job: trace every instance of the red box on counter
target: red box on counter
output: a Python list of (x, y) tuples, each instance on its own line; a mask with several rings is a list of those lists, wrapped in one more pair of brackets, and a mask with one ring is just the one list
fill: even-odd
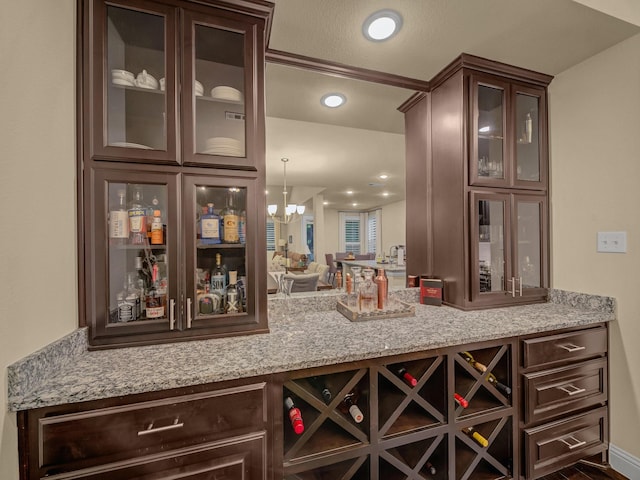
[(443, 282), (441, 279), (429, 278), (420, 278), (420, 304), (435, 305), (439, 306), (442, 305), (443, 295)]

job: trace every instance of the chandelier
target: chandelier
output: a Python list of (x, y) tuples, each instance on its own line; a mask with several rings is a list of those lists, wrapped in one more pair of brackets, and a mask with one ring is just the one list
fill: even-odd
[(286, 224), (299, 220), (304, 213), (305, 209), (305, 205), (288, 204), (287, 199), (288, 191), (287, 193), (286, 172), (286, 166), (289, 159), (287, 158), (281, 158), (284, 169), (284, 180), (283, 195), (284, 199), (283, 203), (284, 211), (282, 218), (276, 217), (278, 206), (279, 205), (273, 204), (268, 205), (267, 209), (268, 213), (274, 222)]

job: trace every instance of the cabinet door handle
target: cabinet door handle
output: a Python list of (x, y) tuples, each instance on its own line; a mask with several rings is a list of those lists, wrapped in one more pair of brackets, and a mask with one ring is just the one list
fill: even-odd
[(151, 422), (148, 427), (144, 430), (138, 431), (138, 436), (146, 435), (156, 433), (182, 428), (184, 426), (184, 422), (179, 422), (179, 418), (176, 418), (172, 424), (160, 427), (154, 428), (154, 422)]
[(170, 330), (174, 330), (175, 326), (175, 301), (174, 299), (170, 299), (169, 307), (170, 323)]
[(191, 303), (192, 303), (191, 298), (187, 298), (187, 329), (190, 329), (192, 324), (192, 320)]
[(580, 388), (575, 386), (571, 384), (568, 384), (568, 385), (556, 387), (556, 388), (565, 392), (570, 396), (571, 396), (585, 392), (587, 390), (584, 388)]
[(511, 292), (513, 298), (517, 297), (516, 296), (516, 281), (515, 277), (511, 277), (511, 283), (512, 287)]
[[(559, 439), (561, 442), (568, 446), (569, 450), (574, 450), (572, 449), (578, 448), (585, 445), (587, 441), (581, 441), (577, 439), (573, 436), (569, 436), (562, 439)], [(571, 442), (567, 441), (567, 439), (571, 439)]]
[(520, 277), (518, 278), (520, 287), (519, 288), (519, 295), (521, 298), (523, 294), (522, 281), (522, 277)]
[(561, 345), (557, 345), (561, 348), (564, 349), (568, 352), (571, 353), (583, 350), (587, 349), (586, 348), (585, 346), (578, 346), (574, 344), (565, 344)]

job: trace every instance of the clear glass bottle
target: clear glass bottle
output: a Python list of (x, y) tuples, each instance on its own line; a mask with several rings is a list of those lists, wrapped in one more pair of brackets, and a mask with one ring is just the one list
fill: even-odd
[(220, 301), (218, 310), (216, 313), (225, 313), (227, 277), (226, 269), (222, 265), (221, 253), (216, 253), (216, 265), (211, 274), (211, 293), (217, 293), (220, 297)]
[(125, 199), (126, 195), (126, 191), (123, 189), (118, 191), (118, 196), (119, 200), (118, 205), (113, 208), (109, 213), (109, 231), (110, 243), (113, 245), (123, 245), (128, 243), (129, 235), (129, 222)]
[(230, 314), (235, 313), (241, 313), (241, 306), (240, 299), (236, 283), (237, 283), (237, 271), (229, 271), (229, 284), (226, 289), (226, 299), (225, 312)]
[(145, 245), (147, 238), (147, 233), (146, 212), (143, 206), (143, 196), (141, 188), (137, 186), (134, 191), (134, 194), (128, 210), (129, 223), (130, 239), (130, 243), (134, 245)]
[(204, 315), (215, 314), (219, 312), (220, 304), (220, 296), (216, 293), (211, 293), (209, 285), (205, 285), (205, 291), (199, 294), (197, 298), (199, 314)]
[(207, 212), (202, 214), (200, 221), (200, 241), (204, 244), (221, 244), (221, 217), (214, 212), (214, 203), (207, 203)]
[(378, 288), (373, 279), (374, 271), (370, 269), (365, 269), (363, 273), (364, 275), (364, 281), (361, 282), (358, 289), (359, 309), (360, 312), (372, 312), (377, 309), (378, 301)]
[(226, 208), (222, 211), (223, 223), (223, 239), (224, 243), (240, 243), (239, 224), (239, 216), (234, 204), (234, 195), (235, 189), (229, 189)]
[(127, 275), (127, 289), (126, 287), (127, 295), (127, 299), (131, 301), (135, 304), (134, 319), (137, 320), (141, 318), (142, 314), (142, 303), (144, 296), (144, 290), (140, 289), (136, 272), (129, 272)]

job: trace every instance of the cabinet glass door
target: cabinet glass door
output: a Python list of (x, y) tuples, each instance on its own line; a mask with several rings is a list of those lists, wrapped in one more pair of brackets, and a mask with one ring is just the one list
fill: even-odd
[(479, 78), (472, 78), (472, 91), (473, 111), (472, 120), (472, 142), (471, 161), (472, 182), (476, 184), (503, 185), (509, 177), (509, 169), (506, 137), (507, 125), (506, 118), (508, 110), (507, 85), (497, 81), (489, 83)]
[(515, 274), (519, 285), (516, 290), (519, 295), (524, 295), (529, 291), (546, 287), (546, 266), (544, 262), (546, 246), (545, 241), (545, 200), (535, 196), (514, 196), (516, 226), (515, 227), (515, 251), (514, 260), (517, 264)]
[(246, 228), (257, 224), (255, 179), (223, 176), (197, 176), (185, 175), (184, 183), (185, 205), (186, 284), (187, 310), (187, 329), (205, 328), (243, 330), (256, 329), (257, 287), (258, 277), (255, 254), (256, 248), (255, 231)]
[(498, 292), (503, 294), (508, 288), (507, 282), (508, 262), (508, 253), (505, 248), (509, 244), (508, 237), (509, 195), (473, 192), (472, 197), (472, 217), (474, 222), (472, 226), (473, 258), (474, 271), (472, 273), (472, 294), (474, 301), (485, 295)]
[(515, 173), (514, 184), (518, 186), (539, 188), (540, 184), (544, 182), (546, 174), (543, 167), (547, 163), (542, 161), (546, 154), (545, 148), (546, 142), (544, 125), (542, 121), (545, 117), (545, 95), (543, 90), (534, 89), (517, 86), (515, 90), (515, 112), (514, 116), (515, 148)]
[(139, 173), (97, 169), (92, 173), (95, 179), (93, 195), (95, 207), (93, 217), (89, 221), (93, 222), (94, 238), (97, 253), (94, 268), (95, 272), (92, 304), (95, 310), (90, 317), (94, 323), (92, 334), (95, 338), (153, 332), (165, 332), (175, 328), (175, 307), (177, 295), (176, 275), (178, 262), (176, 245), (177, 235), (175, 206), (176, 186), (176, 176), (167, 174)]
[(186, 163), (248, 166), (247, 137), (252, 133), (246, 130), (253, 115), (251, 103), (253, 86), (251, 81), (254, 68), (249, 50), (254, 35), (245, 24), (228, 21), (222, 22), (218, 19), (187, 12), (185, 16), (185, 33), (186, 37), (185, 66), (183, 92), (184, 97), (183, 114), (185, 123), (184, 154)]
[(94, 154), (118, 159), (124, 157), (175, 162), (176, 142), (175, 83), (175, 34), (173, 27), (175, 14), (172, 8), (140, 1), (135, 1), (124, 4), (97, 2), (97, 11), (103, 15), (96, 15), (95, 42), (103, 48), (103, 61), (97, 56), (94, 60), (94, 88), (97, 94), (104, 94), (103, 102), (95, 102)]

